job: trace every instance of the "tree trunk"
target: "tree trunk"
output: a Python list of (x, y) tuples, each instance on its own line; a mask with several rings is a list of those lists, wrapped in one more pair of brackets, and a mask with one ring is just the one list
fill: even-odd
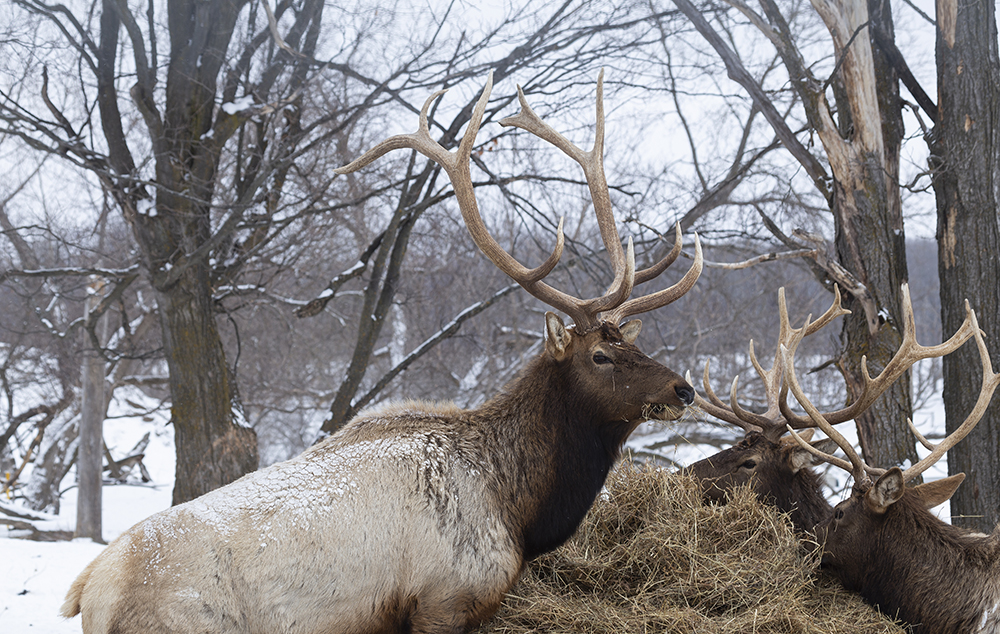
[[(92, 347), (89, 333), (85, 328), (81, 377), (82, 391), (80, 434), (77, 462), (78, 498), (75, 538), (88, 538), (95, 542), (103, 543), (102, 534), (103, 437), (102, 433), (105, 414), (104, 384), (105, 380), (105, 363), (99, 352)], [(99, 288), (104, 285), (95, 280), (87, 287), (91, 294), (86, 299), (84, 321), (89, 324), (91, 311), (96, 307), (100, 299)]]
[[(870, 159), (859, 166), (856, 183), (858, 188), (848, 194), (840, 187), (841, 179), (836, 181), (834, 210), (840, 220), (836, 224), (836, 243), (839, 261), (859, 278), (880, 310), (872, 332), (862, 303), (850, 295), (845, 297), (844, 306), (853, 312), (845, 318), (841, 338), (843, 346), (840, 365), (851, 396), (856, 397), (863, 388), (862, 357), (866, 358), (868, 372), (875, 377), (890, 360), (902, 342), (901, 284), (906, 280), (905, 248), (901, 230), (895, 234), (902, 218), (886, 204), (897, 186), (887, 181), (878, 161)], [(869, 464), (883, 466), (900, 465), (917, 461), (914, 440), (905, 421), (912, 416), (910, 376), (909, 371), (856, 420), (863, 456)]]
[[(838, 104), (839, 127), (835, 126), (826, 108), (814, 108), (814, 118), (835, 178), (832, 208), (835, 219), (835, 241), (839, 262), (863, 284), (865, 297), (849, 296), (844, 305), (853, 312), (845, 319), (842, 335), (843, 348), (840, 365), (852, 397), (856, 396), (862, 387), (861, 358), (866, 357), (870, 374), (875, 375), (889, 362), (902, 340), (901, 284), (908, 279), (898, 177), (902, 125), (896, 74), (884, 56), (872, 46), (870, 32), (876, 28), (890, 38), (894, 30), (888, 3), (853, 0), (846, 2), (812, 1), (829, 29), (840, 68), (837, 81), (842, 83), (843, 102)], [(865, 460), (874, 465), (891, 466), (917, 461), (915, 444), (905, 420), (913, 416), (908, 372), (856, 421)]]
[(171, 414), (174, 425), (177, 460), (172, 504), (185, 502), (226, 484), (257, 468), (258, 460), (256, 433), (237, 423), (242, 419), (241, 408), (217, 329), (208, 280), (197, 278), (208, 273), (204, 267), (192, 266), (178, 283), (159, 292), (158, 303), (164, 338), (164, 351), (168, 363), (171, 394)]
[(382, 239), (365, 294), (365, 300), (360, 314), (357, 340), (351, 361), (330, 408), (330, 415), (320, 428), (320, 438), (332, 435), (351, 419), (358, 411), (355, 400), (396, 292), (405, 254), (414, 224), (419, 217), (419, 213), (405, 211), (412, 205), (431, 171), (428, 167), (418, 179), (418, 186), (411, 186), (402, 193), (399, 204)]
[[(995, 361), (1000, 338), (1000, 227), (997, 222), (1000, 176), (1000, 72), (994, 2), (977, 0), (959, 3), (955, 0), (938, 0), (937, 9), (938, 122), (934, 130), (931, 153), (938, 217), (937, 235), (938, 245), (942, 326), (945, 337), (956, 330), (965, 317), (964, 302), (967, 298), (978, 316)], [(989, 533), (1000, 520), (1000, 404), (996, 398), (971, 434), (948, 453), (949, 474), (965, 472), (967, 478), (950, 501), (953, 523)], [(943, 359), (944, 401), (948, 434), (958, 427), (972, 408), (981, 389), (980, 360), (974, 346), (968, 344)]]
[(179, 2), (168, 4), (170, 55), (161, 117), (153, 100), (155, 91), (152, 79), (143, 80), (142, 74), (132, 90), (132, 98), (143, 114), (157, 158), (155, 202), (152, 211), (142, 209), (150, 204), (148, 192), (120, 194), (122, 208), (130, 221), (155, 291), (168, 367), (177, 458), (173, 504), (183, 503), (241, 477), (259, 466), (255, 432), (243, 425), (242, 409), (217, 327), (209, 264), (213, 204), (221, 146), (232, 133), (237, 120), (220, 110), (218, 126), (214, 127), (218, 92), (218, 79), (244, 0), (213, 0), (199, 3)]

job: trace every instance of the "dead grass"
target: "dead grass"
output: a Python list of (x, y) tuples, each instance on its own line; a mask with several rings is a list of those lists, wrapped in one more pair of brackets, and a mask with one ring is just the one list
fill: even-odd
[(726, 506), (703, 505), (694, 480), (658, 469), (623, 467), (609, 477), (606, 495), (597, 502), (574, 537), (561, 548), (534, 561), (493, 620), (479, 629), (480, 634), (506, 634), (576, 632), (591, 634), (650, 633), (753, 634), (757, 633), (900, 634), (906, 632), (831, 581), (815, 575), (816, 557), (793, 531), (789, 520), (774, 509), (760, 504), (744, 489)]

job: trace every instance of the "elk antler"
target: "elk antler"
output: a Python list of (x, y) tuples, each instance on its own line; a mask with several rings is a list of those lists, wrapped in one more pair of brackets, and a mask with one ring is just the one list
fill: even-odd
[[(891, 385), (908, 371), (910, 367), (920, 360), (945, 356), (958, 348), (976, 332), (974, 314), (967, 307), (967, 315), (961, 326), (946, 342), (933, 346), (922, 346), (916, 340), (915, 322), (908, 285), (904, 283), (901, 287), (903, 319), (903, 338), (900, 347), (878, 376), (873, 379), (868, 372), (866, 357), (862, 357), (861, 368), (863, 383), (861, 392), (853, 403), (842, 409), (824, 414), (824, 418), (831, 424), (838, 424), (856, 418), (873, 404)], [(796, 428), (810, 426), (808, 417), (798, 417), (789, 411), (786, 415)]]
[(956, 430), (937, 445), (932, 444), (917, 432), (911, 421), (907, 421), (910, 428), (931, 453), (903, 472), (904, 482), (914, 479), (935, 463), (951, 448), (965, 437), (981, 419), (1000, 381), (1000, 375), (995, 373), (975, 314), (966, 300), (966, 319), (956, 333), (947, 341), (936, 346), (922, 346), (917, 343), (908, 287), (905, 283), (902, 287), (904, 306), (904, 335), (901, 347), (880, 375), (874, 380), (869, 376), (863, 358), (861, 367), (866, 385), (861, 396), (847, 408), (828, 414), (821, 414), (804, 394), (794, 372), (794, 348), (782, 347), (783, 364), (789, 387), (796, 399), (807, 412), (809, 420), (836, 442), (849, 458), (849, 463), (816, 449), (796, 435), (790, 424), (788, 428), (796, 440), (804, 448), (826, 461), (852, 473), (856, 483), (864, 483), (868, 475), (880, 477), (887, 469), (869, 466), (860, 457), (850, 444), (833, 426), (849, 411), (852, 418), (858, 416), (917, 360), (944, 356), (959, 348), (971, 336), (975, 338), (982, 362), (983, 378), (979, 397), (973, 410)]
[[(788, 419), (788, 409), (785, 402), (788, 388), (783, 379), (783, 364), (781, 358), (781, 346), (796, 348), (803, 338), (823, 328), (835, 318), (851, 312), (842, 307), (840, 289), (835, 286), (835, 297), (830, 307), (814, 322), (808, 317), (801, 328), (791, 328), (788, 316), (784, 288), (779, 288), (779, 335), (774, 361), (770, 370), (765, 371), (756, 357), (753, 340), (749, 343), (749, 354), (751, 362), (764, 385), (767, 410), (761, 414), (748, 411), (739, 405), (737, 397), (738, 375), (732, 380), (729, 405), (725, 404), (712, 390), (709, 379), (709, 363), (704, 364), (703, 383), (708, 401), (696, 394), (694, 404), (712, 416), (741, 428), (746, 432), (759, 431), (774, 442), (784, 433), (788, 424), (795, 422), (798, 427), (812, 426)], [(692, 383), (689, 375), (687, 381)]]
[(501, 125), (519, 127), (552, 144), (578, 163), (583, 169), (591, 194), (602, 238), (611, 259), (614, 279), (608, 291), (601, 297), (583, 300), (553, 288), (542, 280), (558, 263), (564, 246), (563, 221), (559, 222), (555, 249), (545, 262), (533, 269), (525, 267), (503, 249), (489, 233), (481, 217), (471, 180), (470, 157), (492, 88), (492, 70), (458, 148), (453, 154), (430, 137), (427, 115), (431, 103), (446, 91), (438, 91), (426, 101), (421, 111), (418, 132), (398, 135), (385, 140), (348, 165), (336, 170), (340, 175), (356, 171), (392, 150), (406, 148), (415, 150), (441, 165), (450, 178), (465, 223), (476, 244), (493, 263), (535, 297), (568, 315), (581, 330), (603, 321), (618, 323), (626, 317), (658, 308), (674, 301), (690, 289), (698, 278), (703, 266), (702, 250), (696, 233), (694, 262), (685, 276), (670, 288), (628, 301), (634, 285), (652, 279), (661, 273), (676, 259), (681, 249), (681, 232), (678, 224), (674, 248), (657, 264), (643, 271), (635, 272), (634, 249), (630, 238), (624, 251), (615, 224), (603, 164), (604, 122), (603, 103), (603, 70), (598, 78), (596, 139), (593, 150), (586, 152), (577, 147), (539, 118), (529, 106), (520, 87), (518, 93), (521, 109), (520, 113), (500, 121)]

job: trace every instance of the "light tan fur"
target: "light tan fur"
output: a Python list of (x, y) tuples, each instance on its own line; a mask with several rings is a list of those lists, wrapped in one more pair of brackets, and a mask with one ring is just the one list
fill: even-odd
[[(130, 632), (238, 632), (242, 633), (381, 632), (400, 628), (393, 618), (411, 618), (415, 632), (424, 619), (457, 629), (491, 614), (520, 572), (521, 562), (514, 543), (478, 473), (478, 465), (468, 462), (432, 429), (394, 437), (338, 435), (311, 448), (297, 458), (263, 469), (202, 497), (154, 515), (126, 531), (83, 571), (71, 587), (61, 614), (68, 617), (83, 611), (85, 633)], [(444, 414), (459, 411), (453, 406), (409, 402), (378, 409), (362, 421), (414, 410)]]

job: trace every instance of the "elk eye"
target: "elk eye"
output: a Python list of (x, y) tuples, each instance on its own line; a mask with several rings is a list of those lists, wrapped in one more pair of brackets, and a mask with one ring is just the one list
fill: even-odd
[(602, 352), (596, 352), (593, 356), (594, 363), (599, 364), (607, 364), (612, 363), (612, 360)]
[(756, 467), (756, 461), (752, 459), (749, 459), (745, 461), (739, 466), (742, 468), (748, 469), (752, 469)]

